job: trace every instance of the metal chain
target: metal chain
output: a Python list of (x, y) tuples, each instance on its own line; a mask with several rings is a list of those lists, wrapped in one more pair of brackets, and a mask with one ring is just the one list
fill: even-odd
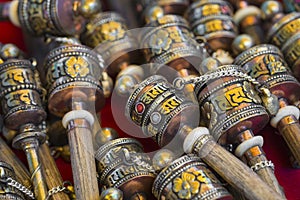
[(34, 195), (31, 191), (21, 184), (15, 180), (9, 177), (6, 179), (7, 185), (8, 185), (13, 187), (17, 189), (32, 199), (35, 199)]
[(251, 166), (251, 169), (255, 172), (259, 170), (264, 168), (269, 167), (274, 171), (274, 163), (273, 165), (272, 161), (262, 161), (258, 163), (257, 163), (253, 166)]
[(63, 191), (67, 190), (67, 188), (63, 186), (59, 186), (55, 187), (49, 190), (47, 196), (45, 200), (51, 199), (49, 198), (55, 194), (62, 192), (65, 192)]
[(47, 196), (45, 200), (49, 200), (51, 196), (53, 196), (55, 194), (62, 192), (64, 192), (69, 195), (73, 192), (66, 187), (71, 186), (73, 185), (68, 181), (64, 181), (62, 185), (63, 186), (58, 186), (53, 188), (49, 190)]
[(179, 77), (174, 80), (173, 84), (176, 88), (181, 89), (187, 84), (194, 84), (208, 81), (209, 80), (215, 79), (217, 78), (229, 76), (233, 76), (241, 78), (244, 78), (253, 84), (257, 86), (261, 86), (261, 83), (260, 83), (255, 79), (245, 73), (237, 71), (238, 70), (232, 69), (227, 70), (225, 69), (221, 69), (221, 70), (210, 73), (208, 73), (198, 77), (194, 77), (189, 79), (186, 79)]

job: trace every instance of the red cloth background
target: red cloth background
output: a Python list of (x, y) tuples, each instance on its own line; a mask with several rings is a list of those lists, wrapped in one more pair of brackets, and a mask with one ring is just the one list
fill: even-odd
[[(300, 169), (293, 169), (289, 163), (288, 154), (288, 150), (284, 142), (282, 137), (277, 134), (275, 130), (270, 127), (268, 127), (260, 133), (264, 136), (264, 140), (265, 142), (263, 148), (265, 151), (268, 158), (274, 162), (275, 166), (275, 173), (277, 177), (279, 182), (284, 189), (286, 196), (288, 200), (300, 200)], [(15, 27), (9, 22), (0, 22), (0, 43), (12, 43), (24, 50), (26, 50), (24, 44), (21, 31), (20, 29)], [(101, 111), (101, 115), (102, 127), (111, 127), (117, 130), (121, 136), (126, 136), (117, 126), (111, 113), (111, 104), (110, 99), (107, 99), (105, 107)], [(56, 161), (64, 180), (72, 180), (72, 175), (71, 168), (70, 164), (65, 162), (60, 158), (56, 160)], [(144, 145), (146, 151), (150, 151), (154, 149), (156, 145), (154, 143), (151, 139), (143, 139), (142, 142)], [(26, 162), (25, 155), (21, 152), (17, 152), (22, 161)], [(4, 0), (0, 0), (1, 3)]]

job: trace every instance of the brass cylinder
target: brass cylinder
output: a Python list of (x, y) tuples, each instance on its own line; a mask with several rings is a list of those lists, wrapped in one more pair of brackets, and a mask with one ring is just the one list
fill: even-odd
[(180, 16), (172, 15), (166, 15), (154, 21), (148, 23), (144, 30), (141, 34), (141, 46), (144, 50), (144, 53), (147, 61), (152, 64), (150, 69), (152, 74), (158, 74), (162, 75), (171, 81), (173, 79), (179, 76), (197, 76), (198, 74), (195, 69), (201, 62), (204, 56), (203, 52), (201, 48), (194, 39), (192, 33), (186, 20)]
[(128, 30), (127, 24), (125, 20), (122, 16), (117, 13), (113, 12), (101, 12), (92, 19), (86, 26), (86, 31), (81, 34), (81, 39), (83, 43), (95, 49), (95, 51), (102, 55), (105, 62), (108, 66), (107, 71), (110, 76), (114, 77), (123, 69), (130, 63), (142, 63), (143, 61), (141, 53), (138, 46), (138, 42), (135, 36), (136, 32)]
[(47, 86), (49, 97), (49, 101), (48, 106), (50, 113), (60, 117), (72, 109), (72, 102), (70, 101), (72, 97), (83, 100), (87, 106), (92, 106), (88, 108), (90, 109), (98, 111), (104, 106), (104, 97), (101, 83), (99, 80), (102, 71), (104, 67), (104, 63), (102, 57), (98, 54), (94, 53), (90, 48), (82, 45), (63, 45), (52, 50), (48, 55), (45, 61), (45, 68), (47, 71)]
[(296, 102), (300, 99), (300, 93), (294, 91), (300, 90), (300, 83), (292, 76), (289, 68), (287, 64), (283, 58), (284, 58), (280, 50), (276, 46), (268, 44), (260, 44), (262, 45), (257, 45), (243, 52), (237, 56), (235, 60), (235, 64), (239, 65), (253, 78), (257, 79), (259, 82), (268, 86), (271, 92), (280, 98), (284, 98), (291, 103)]
[(20, 23), (23, 29), (33, 35), (38, 36), (48, 34), (57, 36), (74, 35), (79, 33), (83, 30), (85, 21), (82, 16), (75, 16), (74, 5), (75, 0), (43, 0), (39, 1), (31, 0), (26, 0), (24, 1), (19, 1), (18, 8), (18, 15)]
[(295, 34), (300, 30), (300, 13), (294, 12), (284, 16), (272, 26), (268, 32), (267, 37), (267, 39), (270, 43), (275, 45), (281, 48), (287, 40)]
[(172, 200), (183, 199), (196, 199), (200, 198), (230, 200), (228, 199), (233, 199), (231, 195), (217, 178), (214, 174), (200, 158), (196, 156), (189, 154), (191, 155), (185, 155), (175, 160), (169, 165), (162, 170), (158, 175), (154, 182), (152, 189), (154, 194), (157, 199), (168, 199)]
[(155, 172), (151, 164), (150, 157), (144, 152), (141, 144), (137, 140), (129, 138), (119, 138), (108, 142), (103, 145), (96, 151), (95, 156), (98, 161), (98, 167), (101, 185), (105, 188), (115, 187), (123, 191), (124, 199), (138, 199), (139, 195), (143, 199), (149, 199), (153, 198), (151, 191), (151, 187), (156, 176)]
[(159, 146), (164, 146), (168, 144), (176, 146), (175, 150), (180, 150), (182, 147), (177, 145), (182, 139), (179, 137), (175, 137), (179, 128), (180, 124), (179, 122), (190, 125), (192, 127), (196, 127), (199, 122), (197, 116), (198, 105), (193, 100), (186, 98), (183, 92), (174, 92), (171, 85), (166, 80), (164, 77), (157, 75), (148, 78), (139, 84), (137, 88), (133, 91), (126, 105), (126, 114), (133, 122), (142, 127), (144, 134), (153, 138), (157, 142)]

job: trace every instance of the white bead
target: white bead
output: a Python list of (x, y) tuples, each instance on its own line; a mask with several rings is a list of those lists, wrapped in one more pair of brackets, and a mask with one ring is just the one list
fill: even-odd
[(273, 126), (271, 127), (277, 128), (277, 126), (281, 119), (282, 119), (287, 116), (293, 115), (294, 116), (298, 119), (299, 119), (300, 113), (299, 109), (295, 106), (290, 105), (288, 106), (287, 106), (280, 108), (276, 115), (277, 116), (275, 116), (271, 119), (270, 124)]
[(184, 152), (188, 154), (191, 153), (192, 153), (194, 143), (198, 140), (197, 139), (203, 135), (209, 135), (209, 130), (207, 128), (203, 127), (198, 127), (194, 129), (186, 136), (186, 137), (184, 141), (183, 146)]
[(242, 157), (246, 151), (247, 151), (251, 148), (257, 146), (262, 147), (264, 141), (262, 136), (256, 136), (251, 138), (247, 140), (246, 140), (239, 145), (236, 149), (235, 151), (235, 155), (238, 157)]
[(85, 110), (74, 110), (72, 111), (71, 111), (65, 114), (62, 120), (62, 123), (65, 128), (67, 128), (69, 122), (76, 119), (84, 119), (88, 121), (91, 127), (92, 125), (93, 127), (94, 122), (94, 118), (92, 114), (89, 112)]
[(18, 27), (22, 26), (20, 24), (18, 13), (18, 7), (19, 1), (17, 0), (15, 0), (11, 2), (9, 9), (9, 18), (12, 23), (13, 24)]

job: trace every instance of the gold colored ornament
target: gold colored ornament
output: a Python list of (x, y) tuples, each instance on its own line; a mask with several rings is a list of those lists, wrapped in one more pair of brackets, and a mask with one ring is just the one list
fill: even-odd
[(232, 199), (232, 197), (215, 176), (207, 167), (201, 160), (199, 157), (190, 154), (181, 157), (175, 160), (161, 170), (154, 182), (152, 190), (156, 198), (159, 199), (165, 198), (168, 199), (194, 199), (201, 198), (205, 199), (216, 198), (225, 198)]

